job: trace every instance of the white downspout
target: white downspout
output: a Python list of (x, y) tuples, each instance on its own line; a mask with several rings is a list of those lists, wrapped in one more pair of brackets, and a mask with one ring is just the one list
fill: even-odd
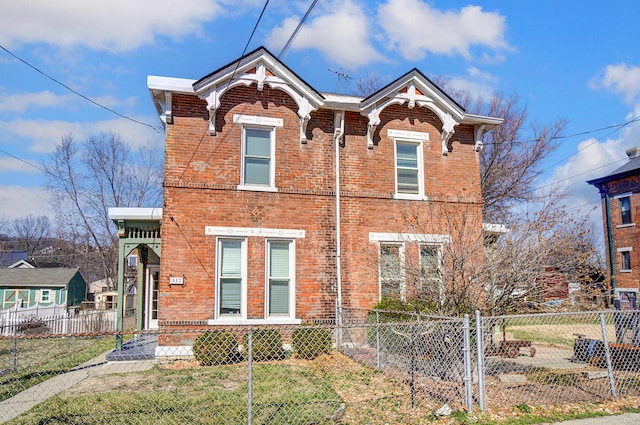
[(336, 270), (337, 312), (336, 319), (338, 325), (342, 325), (342, 291), (341, 268), (341, 223), (340, 200), (340, 145), (344, 135), (344, 111), (336, 111), (334, 118), (334, 132), (335, 154), (335, 179), (336, 215)]

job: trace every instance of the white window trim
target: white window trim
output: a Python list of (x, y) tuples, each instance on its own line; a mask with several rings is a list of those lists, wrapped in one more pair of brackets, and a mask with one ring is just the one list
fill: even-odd
[(387, 243), (396, 242), (415, 242), (431, 244), (441, 243), (439, 244), (447, 243), (451, 243), (452, 239), (450, 235), (442, 234), (420, 234), (398, 233), (391, 233), (369, 232), (369, 242), (383, 242)]
[[(218, 322), (227, 320), (234, 322), (238, 320), (246, 320), (247, 310), (247, 256), (248, 252), (247, 245), (247, 239), (245, 238), (222, 237), (216, 239), (216, 265), (215, 288), (215, 309), (214, 313), (215, 321)], [(221, 243), (226, 240), (238, 240), (242, 241), (241, 250), (241, 292), (240, 313), (239, 317), (235, 315), (220, 314), (220, 277), (222, 256), (220, 255)]]
[[(275, 173), (276, 161), (275, 152), (276, 128), (283, 128), (283, 120), (279, 118), (265, 117), (235, 114), (232, 121), (241, 125), (241, 158), (240, 183), (237, 187), (238, 190), (261, 191), (274, 192), (278, 191), (275, 185)], [(245, 184), (244, 180), (245, 172), (246, 129), (256, 129), (270, 132), (270, 157), (269, 184), (265, 185)]]
[(634, 193), (630, 192), (626, 192), (628, 193), (625, 193), (617, 195), (614, 196), (614, 199), (617, 199), (627, 197), (632, 197), (630, 196)]
[[(264, 316), (267, 321), (294, 319), (295, 317), (295, 296), (296, 292), (295, 277), (296, 266), (295, 245), (295, 239), (265, 239), (265, 295)], [(276, 315), (272, 316), (269, 315), (269, 276), (270, 272), (269, 268), (270, 262), (269, 253), (270, 243), (272, 242), (285, 242), (289, 243), (289, 315), (285, 316)]]
[(382, 245), (394, 245), (399, 246), (399, 257), (401, 274), (400, 279), (400, 299), (405, 302), (406, 298), (406, 293), (405, 252), (405, 245), (403, 242), (391, 241), (379, 241), (377, 249), (378, 249), (378, 300), (382, 300), (382, 272), (381, 249)]
[[(47, 303), (51, 302), (52, 289), (41, 289), (39, 292), (38, 297), (38, 301)], [(44, 300), (44, 296), (45, 292), (46, 292), (48, 296), (48, 300)]]
[[(419, 140), (407, 138), (394, 138), (394, 170), (395, 186), (394, 199), (417, 200), (426, 200), (424, 189), (424, 172), (423, 149), (423, 144), (422, 140)], [(398, 193), (398, 177), (397, 154), (397, 142), (416, 145), (418, 173), (417, 180), (418, 178), (418, 194), (414, 194)]]
[[(394, 172), (395, 188), (393, 198), (395, 199), (414, 200), (426, 200), (424, 184), (424, 158), (423, 154), (424, 150), (423, 146), (425, 142), (429, 142), (429, 133), (405, 130), (389, 129), (387, 132), (387, 137), (394, 139)], [(397, 143), (400, 142), (410, 143), (418, 145), (417, 152), (418, 174), (419, 194), (410, 194), (398, 193), (397, 174)]]

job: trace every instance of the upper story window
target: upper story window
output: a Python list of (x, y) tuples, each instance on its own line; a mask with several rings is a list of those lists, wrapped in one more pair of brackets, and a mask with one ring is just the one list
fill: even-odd
[(273, 156), (272, 147), (273, 131), (251, 128), (244, 128), (243, 168), (242, 185), (250, 185), (273, 186)]
[(240, 187), (245, 189), (264, 190), (275, 190), (275, 155), (276, 127), (283, 127), (283, 119), (264, 117), (238, 115), (234, 115), (234, 122), (242, 125), (242, 149), (241, 182)]
[(628, 272), (632, 271), (631, 260), (631, 253), (632, 249), (631, 247), (628, 247), (624, 248), (618, 248), (618, 252), (620, 253), (620, 259), (621, 263), (620, 270), (622, 272)]
[(423, 199), (424, 195), (423, 145), (423, 140), (428, 140), (428, 133), (398, 130), (388, 130), (388, 136), (394, 138), (395, 148), (395, 188), (396, 198), (405, 199)]
[(396, 141), (396, 192), (400, 194), (413, 194), (418, 195), (421, 193), (420, 186), (421, 165), (418, 159), (418, 149), (420, 145), (412, 142)]
[(620, 211), (621, 217), (621, 224), (632, 224), (631, 207), (630, 196), (626, 196), (618, 198), (619, 202)]

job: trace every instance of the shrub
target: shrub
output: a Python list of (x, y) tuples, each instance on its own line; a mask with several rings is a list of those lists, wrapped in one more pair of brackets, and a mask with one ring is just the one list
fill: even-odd
[[(255, 329), (252, 334), (252, 360), (257, 361), (280, 360), (284, 359), (285, 355), (283, 347), (281, 335), (279, 329)], [(243, 335), (243, 353), (248, 357), (247, 351), (248, 349), (248, 334)]]
[(208, 366), (233, 363), (243, 360), (238, 348), (238, 341), (236, 335), (229, 331), (217, 330), (204, 331), (205, 332), (196, 338), (192, 347), (195, 358), (204, 366)]
[(44, 334), (50, 333), (50, 329), (48, 328), (46, 324), (41, 318), (35, 316), (31, 316), (26, 320), (17, 325), (17, 332), (27, 335)]
[(314, 359), (320, 355), (331, 351), (332, 343), (332, 338), (331, 334), (328, 330), (319, 328), (313, 328), (297, 328), (292, 334), (292, 344), (294, 353), (298, 358), (311, 360)]

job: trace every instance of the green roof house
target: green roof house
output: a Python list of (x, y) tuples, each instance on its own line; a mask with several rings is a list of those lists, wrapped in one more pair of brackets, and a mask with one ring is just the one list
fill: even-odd
[(32, 307), (36, 305), (43, 306), (64, 305), (68, 307), (78, 305), (86, 298), (86, 282), (77, 268), (13, 268), (11, 269), (0, 269), (0, 309), (5, 310), (17, 307), (22, 308)]

